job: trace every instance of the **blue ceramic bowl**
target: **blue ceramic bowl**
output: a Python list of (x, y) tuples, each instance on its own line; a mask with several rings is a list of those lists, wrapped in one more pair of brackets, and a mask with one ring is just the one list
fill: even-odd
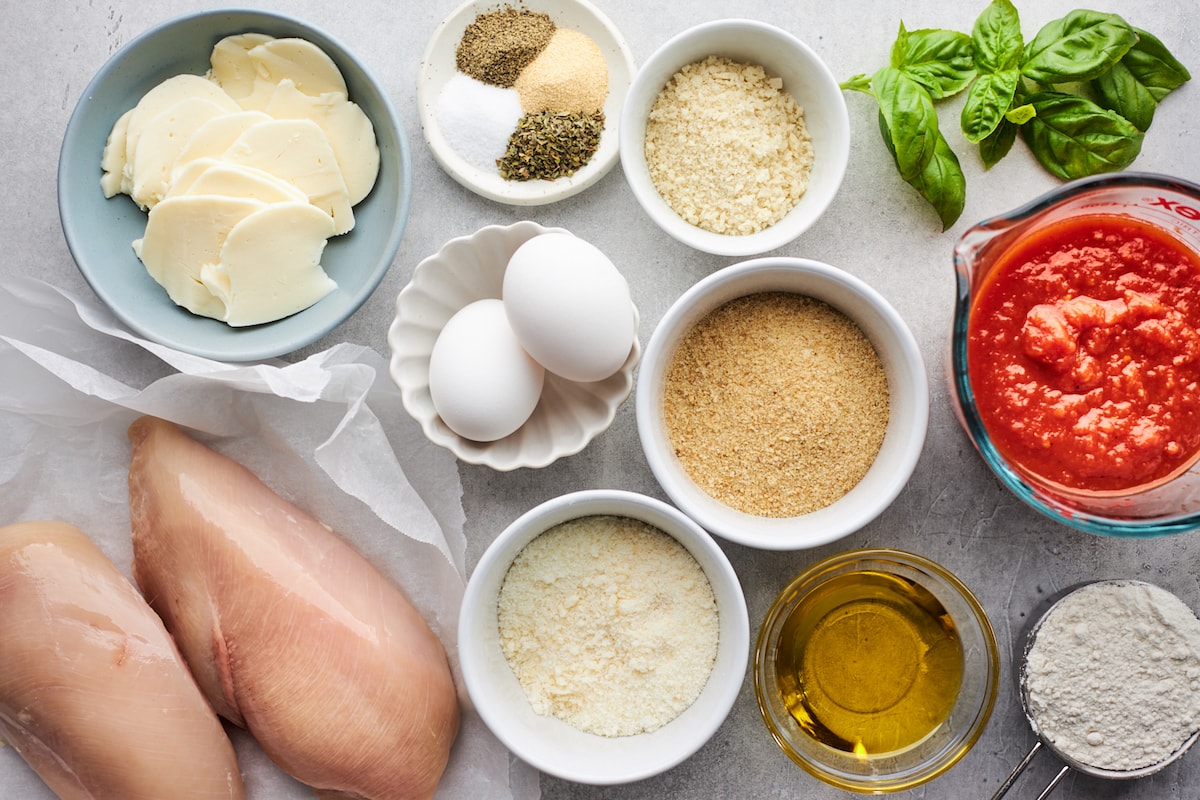
[[(68, 246), (83, 276), (116, 316), (138, 335), (179, 350), (222, 361), (254, 361), (287, 354), (322, 338), (354, 313), (376, 288), (394, 260), (407, 221), (411, 197), (410, 153), (400, 119), (381, 82), (341, 43), (316, 27), (288, 16), (251, 9), (224, 9), (196, 13), (165, 22), (133, 39), (106, 62), (82, 94), (67, 126), (59, 161), (58, 196), (61, 221)], [(116, 119), (163, 79), (182, 73), (205, 74), (213, 45), (226, 35), (255, 31), (278, 37), (297, 36), (321, 47), (342, 70), (351, 96), (372, 121), (380, 150), (380, 172), (372, 192), (354, 208), (356, 225), (350, 233), (329, 240), (321, 264), (339, 287), (312, 307), (273, 323), (235, 329), (220, 321), (197, 316), (176, 305), (148, 274), (130, 245), (144, 233), (147, 215), (123, 194), (107, 200), (100, 189), (100, 158), (109, 133)]]

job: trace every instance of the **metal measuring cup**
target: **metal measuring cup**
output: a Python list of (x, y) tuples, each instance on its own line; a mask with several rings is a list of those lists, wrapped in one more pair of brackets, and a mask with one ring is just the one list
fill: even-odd
[(1158, 772), (1183, 756), (1200, 737), (1200, 730), (1196, 731), (1169, 756), (1154, 764), (1131, 770), (1112, 770), (1084, 763), (1063, 752), (1043, 735), (1042, 730), (1031, 707), (1029, 696), (1029, 653), (1044, 622), (1067, 598), (1080, 589), (1095, 584), (1150, 585), (1142, 581), (1132, 580), (1107, 580), (1091, 582), (1071, 587), (1058, 596), (1038, 618), (1026, 634), (1018, 677), (1018, 689), (1023, 712), (1029, 725), (1038, 738), (1027, 754), (1016, 766), (990, 800), (1000, 800), (1016, 782), (1024, 771), (1043, 748), (1047, 749), (1064, 764), (1035, 800), (1045, 800), (1072, 769), (1095, 778), (1125, 780), (1141, 778)]

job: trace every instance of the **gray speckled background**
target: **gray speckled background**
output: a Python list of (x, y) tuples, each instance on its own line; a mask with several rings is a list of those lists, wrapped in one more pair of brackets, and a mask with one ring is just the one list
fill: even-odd
[[(1062, 587), (1097, 577), (1148, 579), (1175, 592), (1194, 609), (1200, 606), (1200, 533), (1146, 541), (1120, 541), (1084, 534), (1050, 522), (1021, 504), (991, 477), (952, 417), (945, 377), (953, 285), (950, 253), (957, 236), (979, 219), (1010, 209), (1057, 185), (1017, 144), (1012, 155), (987, 174), (957, 132), (958, 99), (942, 106), (943, 129), (962, 159), (969, 180), (966, 210), (952, 230), (942, 233), (932, 212), (898, 177), (880, 140), (870, 98), (848, 95), (852, 134), (850, 163), (841, 192), (821, 222), (778, 253), (814, 258), (845, 268), (880, 289), (910, 325), (922, 348), (931, 376), (932, 412), (926, 449), (910, 484), (890, 509), (864, 530), (813, 552), (775, 553), (724, 545), (743, 582), (754, 630), (774, 595), (794, 574), (823, 555), (865, 545), (907, 548), (944, 563), (976, 592), (989, 613), (1003, 648), (1004, 683), (993, 718), (979, 744), (949, 773), (900, 797), (948, 799), (987, 797), (1032, 743), (1013, 688), (1011, 663), (1031, 608)], [(449, 239), (488, 224), (530, 219), (567, 228), (603, 248), (628, 278), (641, 313), (643, 343), (669, 304), (694, 281), (735, 260), (693, 252), (660, 232), (637, 207), (618, 167), (587, 193), (554, 205), (532, 208), (509, 207), (478, 198), (439, 170), (423, 143), (414, 94), (420, 55), (439, 20), (457, 7), (457, 0), (328, 1), (263, 2), (324, 27), (352, 47), (384, 79), (405, 124), (413, 154), (415, 201), (395, 265), (371, 299), (355, 316), (305, 353), (345, 340), (369, 345), (384, 354), (394, 300), (416, 263)], [(181, 0), (146, 2), (0, 2), (0, 137), (7, 143), (0, 199), (0, 277), (29, 273), (81, 293), (88, 291), (65, 246), (56, 211), (55, 172), (62, 131), (85, 84), (109, 55), (147, 27), (187, 10), (219, 4)], [(751, 17), (783, 26), (813, 46), (840, 80), (885, 64), (900, 19), (910, 28), (947, 27), (968, 32), (985, 2), (757, 0), (726, 4), (715, 0), (652, 4), (629, 0), (595, 0), (624, 34), (639, 64), (668, 37), (693, 24), (725, 16)], [(736, 706), (712, 740), (690, 760), (656, 778), (630, 785), (594, 789), (543, 776), (540, 793), (547, 799), (634, 798), (847, 797), (794, 767), (773, 744), (758, 716), (748, 675)], [(567, 491), (600, 487), (631, 489), (662, 497), (640, 450), (631, 401), (624, 404), (611, 428), (579, 454), (541, 470), (501, 473), (462, 464), (470, 565), (505, 524), (536, 503)], [(1135, 168), (1200, 180), (1200, 86), (1187, 85), (1163, 103)], [(1087, 6), (1122, 13), (1131, 23), (1156, 33), (1200, 77), (1200, 5), (1109, 0)], [(1158, 774), (1135, 784), (1105, 784), (1072, 774), (1055, 793), (1058, 798), (1200, 799), (1200, 751)], [(1078, 5), (1067, 0), (1019, 1), (1026, 36)], [(1047, 759), (1038, 762), (1011, 797), (1035, 797), (1030, 783), (1047, 780), (1054, 770)]]

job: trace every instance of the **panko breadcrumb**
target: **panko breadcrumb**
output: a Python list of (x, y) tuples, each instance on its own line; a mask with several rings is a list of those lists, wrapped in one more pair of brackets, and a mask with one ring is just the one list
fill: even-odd
[(725, 505), (755, 516), (775, 518), (798, 516), (831, 505), (855, 487), (871, 467), (885, 438), (889, 415), (889, 389), (883, 364), (869, 339), (853, 321), (821, 300), (786, 292), (764, 292), (736, 298), (706, 315), (680, 341), (665, 376), (663, 413), (668, 435), (681, 466), (703, 491)]
[(712, 56), (684, 67), (661, 90), (646, 121), (645, 156), (653, 184), (670, 207), (690, 224), (718, 234), (745, 235), (757, 233), (778, 222), (795, 206), (806, 191), (814, 154), (802, 109), (784, 89), (780, 78), (768, 76), (763, 67)]

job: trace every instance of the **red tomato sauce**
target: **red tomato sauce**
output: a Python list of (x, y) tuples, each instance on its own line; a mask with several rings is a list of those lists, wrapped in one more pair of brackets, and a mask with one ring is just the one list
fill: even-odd
[(968, 373), (982, 421), (1001, 455), (1026, 471), (1077, 490), (1112, 492), (1131, 489), (1160, 479), (1187, 465), (1200, 447), (1200, 258), (1166, 231), (1124, 216), (1096, 215), (1065, 219), (1019, 241), (998, 259), (973, 302), (968, 329)]

